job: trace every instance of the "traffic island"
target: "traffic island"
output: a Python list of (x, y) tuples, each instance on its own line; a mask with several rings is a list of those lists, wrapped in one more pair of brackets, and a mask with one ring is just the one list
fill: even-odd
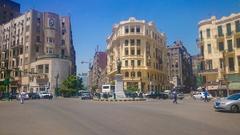
[(136, 101), (146, 101), (146, 99), (144, 98), (134, 98), (136, 99), (130, 98), (121, 98), (119, 99), (93, 99), (93, 101), (99, 101), (112, 102), (123, 102)]

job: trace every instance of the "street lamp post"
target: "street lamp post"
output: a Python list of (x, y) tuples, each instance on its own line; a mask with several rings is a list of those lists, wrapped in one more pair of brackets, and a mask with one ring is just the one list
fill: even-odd
[(55, 76), (56, 80), (56, 85), (55, 96), (59, 96), (59, 90), (58, 85), (59, 73)]

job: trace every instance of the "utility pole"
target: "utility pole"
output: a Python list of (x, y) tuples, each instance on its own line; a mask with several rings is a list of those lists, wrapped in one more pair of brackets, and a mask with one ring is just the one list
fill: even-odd
[(56, 82), (55, 95), (55, 96), (59, 96), (59, 90), (58, 85), (59, 73), (55, 76)]

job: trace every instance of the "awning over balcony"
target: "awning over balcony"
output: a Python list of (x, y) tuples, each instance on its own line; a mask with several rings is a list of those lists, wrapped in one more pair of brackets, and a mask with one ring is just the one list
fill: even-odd
[(232, 90), (240, 90), (240, 82), (231, 82), (229, 85), (229, 89)]

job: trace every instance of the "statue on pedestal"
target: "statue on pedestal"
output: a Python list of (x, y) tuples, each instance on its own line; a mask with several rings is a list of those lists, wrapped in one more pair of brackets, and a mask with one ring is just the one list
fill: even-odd
[(117, 74), (121, 74), (121, 64), (122, 64), (120, 59), (118, 57), (117, 64)]

